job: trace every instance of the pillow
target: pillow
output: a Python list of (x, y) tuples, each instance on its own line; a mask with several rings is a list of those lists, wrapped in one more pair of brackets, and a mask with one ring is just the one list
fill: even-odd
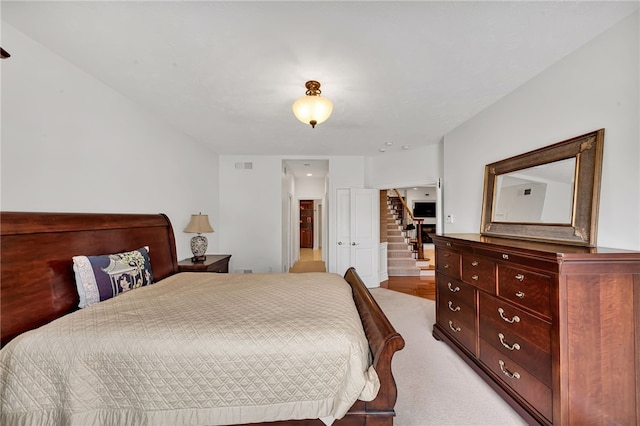
[(79, 308), (84, 308), (93, 304), (109, 299), (132, 289), (153, 284), (153, 277), (148, 254), (148, 247), (145, 246), (137, 250), (115, 254), (95, 256), (73, 256), (73, 268), (80, 301)]

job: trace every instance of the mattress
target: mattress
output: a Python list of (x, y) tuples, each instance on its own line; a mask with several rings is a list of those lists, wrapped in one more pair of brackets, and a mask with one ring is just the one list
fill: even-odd
[(229, 424), (308, 418), (341, 418), (357, 399), (373, 400), (379, 388), (378, 378), (372, 367), (369, 347), (347, 282), (339, 275), (327, 273), (281, 274), (239, 274), (179, 273), (148, 287), (138, 288), (60, 318), (40, 328), (20, 335), (0, 351), (0, 418), (3, 424), (101, 425), (108, 424), (126, 425)]

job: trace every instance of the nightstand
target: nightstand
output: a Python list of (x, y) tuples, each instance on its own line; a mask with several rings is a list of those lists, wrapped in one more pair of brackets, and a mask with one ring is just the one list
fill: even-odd
[(206, 254), (206, 260), (199, 262), (192, 262), (191, 258), (185, 259), (178, 262), (178, 268), (179, 272), (205, 272), (224, 273), (228, 273), (228, 266), (231, 255), (212, 255)]

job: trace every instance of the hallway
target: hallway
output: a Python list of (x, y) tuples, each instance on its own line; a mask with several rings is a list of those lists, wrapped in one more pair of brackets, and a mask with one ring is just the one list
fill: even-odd
[(320, 249), (315, 250), (310, 248), (301, 248), (300, 251), (300, 261), (315, 261), (322, 260), (322, 250)]
[(290, 273), (317, 272), (326, 272), (326, 267), (322, 259), (322, 252), (320, 248), (316, 250), (309, 248), (300, 248), (300, 258), (289, 270)]

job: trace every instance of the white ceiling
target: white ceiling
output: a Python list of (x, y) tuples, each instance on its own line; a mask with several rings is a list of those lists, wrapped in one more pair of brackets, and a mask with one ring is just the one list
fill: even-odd
[(290, 174), (297, 178), (304, 179), (322, 179), (328, 175), (329, 167), (328, 160), (293, 160), (290, 159), (282, 161)]
[[(386, 155), (377, 151), (384, 146), (389, 153), (406, 145), (414, 147), (440, 142), (442, 136), (639, 8), (637, 1), (452, 2), (365, 2), (123, 1), (100, 2), (82, 1), (1, 1), (2, 19), (186, 134), (193, 136), (221, 154), (266, 154), (314, 156), (341, 155)], [(334, 101), (334, 115), (314, 129), (297, 121), (291, 112), (291, 103), (304, 94), (304, 83), (311, 78), (321, 81), (323, 95)], [(20, 55), (3, 36), (3, 47), (15, 57)]]

